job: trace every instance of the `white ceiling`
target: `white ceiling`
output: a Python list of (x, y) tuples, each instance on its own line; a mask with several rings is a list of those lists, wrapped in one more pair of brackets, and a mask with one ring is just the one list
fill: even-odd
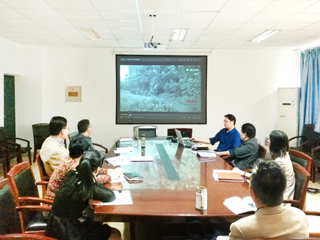
[[(150, 41), (153, 32), (155, 42), (163, 43), (166, 49), (235, 49), (285, 47), (297, 48), (320, 41), (320, 0), (0, 0), (0, 36), (19, 43), (26, 44), (57, 47), (97, 47), (120, 48), (142, 48), (144, 42)], [(187, 28), (189, 31), (184, 42), (174, 42), (169, 40), (172, 28)], [(268, 29), (279, 29), (281, 32), (260, 43), (253, 43), (249, 40)], [(80, 32), (79, 28), (92, 28), (104, 40), (92, 41)], [(156, 18), (150, 18), (148, 14), (156, 14)]]

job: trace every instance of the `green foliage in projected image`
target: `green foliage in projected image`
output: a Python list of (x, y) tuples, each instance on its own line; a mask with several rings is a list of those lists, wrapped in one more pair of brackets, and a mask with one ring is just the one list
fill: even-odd
[(120, 82), (120, 95), (121, 107), (120, 111), (137, 111), (142, 112), (146, 111), (159, 112), (201, 112), (201, 70), (199, 66), (185, 65), (174, 66), (172, 65), (151, 65), (145, 66), (135, 65), (128, 67), (128, 75)]

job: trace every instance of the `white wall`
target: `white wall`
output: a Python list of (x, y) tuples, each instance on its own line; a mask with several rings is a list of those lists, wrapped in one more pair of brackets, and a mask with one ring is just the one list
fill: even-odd
[[(89, 118), (93, 126), (92, 138), (95, 142), (99, 142), (110, 148), (119, 136), (132, 136), (132, 125), (115, 125), (115, 56), (110, 49), (56, 48), (48, 48), (24, 46), (22, 50), (20, 45), (13, 48), (12, 52), (17, 62), (12, 62), (3, 68), (12, 68), (14, 73), (15, 68), (11, 65), (19, 65), (24, 71), (15, 70), (21, 75), (16, 80), (17, 116), (17, 135), (32, 140), (31, 124), (41, 122), (48, 122), (52, 116), (57, 115), (65, 116), (72, 131), (76, 131), (76, 124), (80, 119)], [(257, 127), (257, 137), (261, 143), (276, 126), (277, 87), (298, 87), (300, 83), (299, 53), (291, 50), (214, 50), (208, 57), (208, 112), (207, 125), (182, 125), (186, 127), (193, 127), (195, 137), (207, 138), (212, 136), (223, 127), (223, 114), (232, 113), (237, 117), (237, 124), (238, 130), (244, 122), (252, 122)], [(70, 85), (82, 86), (82, 103), (65, 103), (65, 87)], [(166, 130), (170, 125), (159, 125), (159, 135), (166, 135)], [(0, 47), (0, 55), (5, 50)], [(4, 42), (11, 47), (12, 43)], [(0, 68), (0, 73), (6, 72)]]

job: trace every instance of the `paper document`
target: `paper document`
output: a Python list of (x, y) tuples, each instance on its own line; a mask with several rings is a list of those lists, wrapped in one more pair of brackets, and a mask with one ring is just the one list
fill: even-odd
[(253, 202), (252, 198), (248, 196), (242, 199), (239, 197), (235, 197), (229, 198), (224, 201), (224, 205), (235, 214), (239, 214), (249, 212), (256, 211), (257, 209), (254, 202)]
[(121, 155), (123, 156), (118, 156), (110, 158), (107, 158), (106, 161), (110, 164), (114, 166), (126, 165), (127, 164), (132, 164), (127, 158), (125, 155)]
[(121, 142), (130, 142), (131, 141), (132, 143), (133, 139), (134, 138), (128, 137), (123, 137), (118, 140)]
[(109, 182), (112, 183), (117, 183), (122, 182), (126, 182), (126, 180), (122, 174), (121, 176), (116, 179), (115, 179)]
[(208, 158), (212, 157), (216, 157), (216, 153), (213, 151), (197, 151), (197, 156), (202, 157), (210, 157)]
[(130, 156), (129, 159), (131, 162), (153, 162), (153, 157), (151, 156)]
[(213, 176), (216, 181), (220, 181), (235, 182), (244, 182), (244, 178), (242, 177), (240, 173), (232, 171), (233, 170), (213, 170)]
[(130, 191), (126, 190), (114, 191), (114, 193), (116, 197), (115, 201), (111, 202), (107, 202), (100, 204), (103, 205), (128, 205), (133, 203), (132, 200), (131, 196)]
[(134, 152), (134, 151), (133, 147), (120, 147), (119, 149), (119, 147), (115, 149), (114, 152), (115, 154), (122, 153), (127, 153)]

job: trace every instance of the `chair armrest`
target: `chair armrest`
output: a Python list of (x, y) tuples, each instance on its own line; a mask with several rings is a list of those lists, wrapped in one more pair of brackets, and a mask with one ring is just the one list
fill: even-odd
[(312, 148), (311, 153), (312, 158), (314, 158), (315, 154), (320, 154), (320, 144), (319, 146)]
[(51, 210), (51, 206), (47, 206), (33, 205), (28, 205), (24, 206), (17, 206), (16, 209), (18, 211), (31, 211), (29, 210), (34, 211), (49, 211)]
[(0, 141), (0, 143), (12, 145), (20, 149), (21, 145), (17, 143), (10, 141)]
[(283, 203), (288, 203), (296, 205), (299, 205), (301, 203), (299, 201), (295, 200), (283, 200)]
[(46, 198), (30, 197), (20, 197), (18, 198), (19, 202), (26, 203), (32, 203), (30, 202), (37, 203), (42, 203), (51, 204), (49, 205), (53, 204), (53, 200), (45, 199)]
[(302, 152), (307, 151), (311, 151), (313, 148), (318, 146), (319, 144), (319, 139), (311, 139), (306, 142), (302, 144), (301, 143), (301, 148)]
[(14, 140), (18, 140), (26, 142), (28, 147), (30, 147), (30, 141), (22, 138), (11, 138), (7, 137), (7, 139)]
[(97, 146), (105, 150), (106, 153), (108, 153), (108, 149), (102, 145), (95, 143), (93, 143), (93, 145)]
[(41, 185), (47, 186), (49, 182), (47, 181), (39, 181), (35, 182), (35, 185), (38, 185), (36, 186)]
[(320, 216), (320, 212), (318, 211), (304, 211), (306, 215), (311, 215)]
[(232, 156), (228, 155), (221, 155), (220, 157), (226, 161), (230, 161), (229, 162), (232, 160)]
[(297, 136), (290, 138), (289, 141), (299, 138), (304, 138), (305, 140), (305, 137), (303, 136)]

